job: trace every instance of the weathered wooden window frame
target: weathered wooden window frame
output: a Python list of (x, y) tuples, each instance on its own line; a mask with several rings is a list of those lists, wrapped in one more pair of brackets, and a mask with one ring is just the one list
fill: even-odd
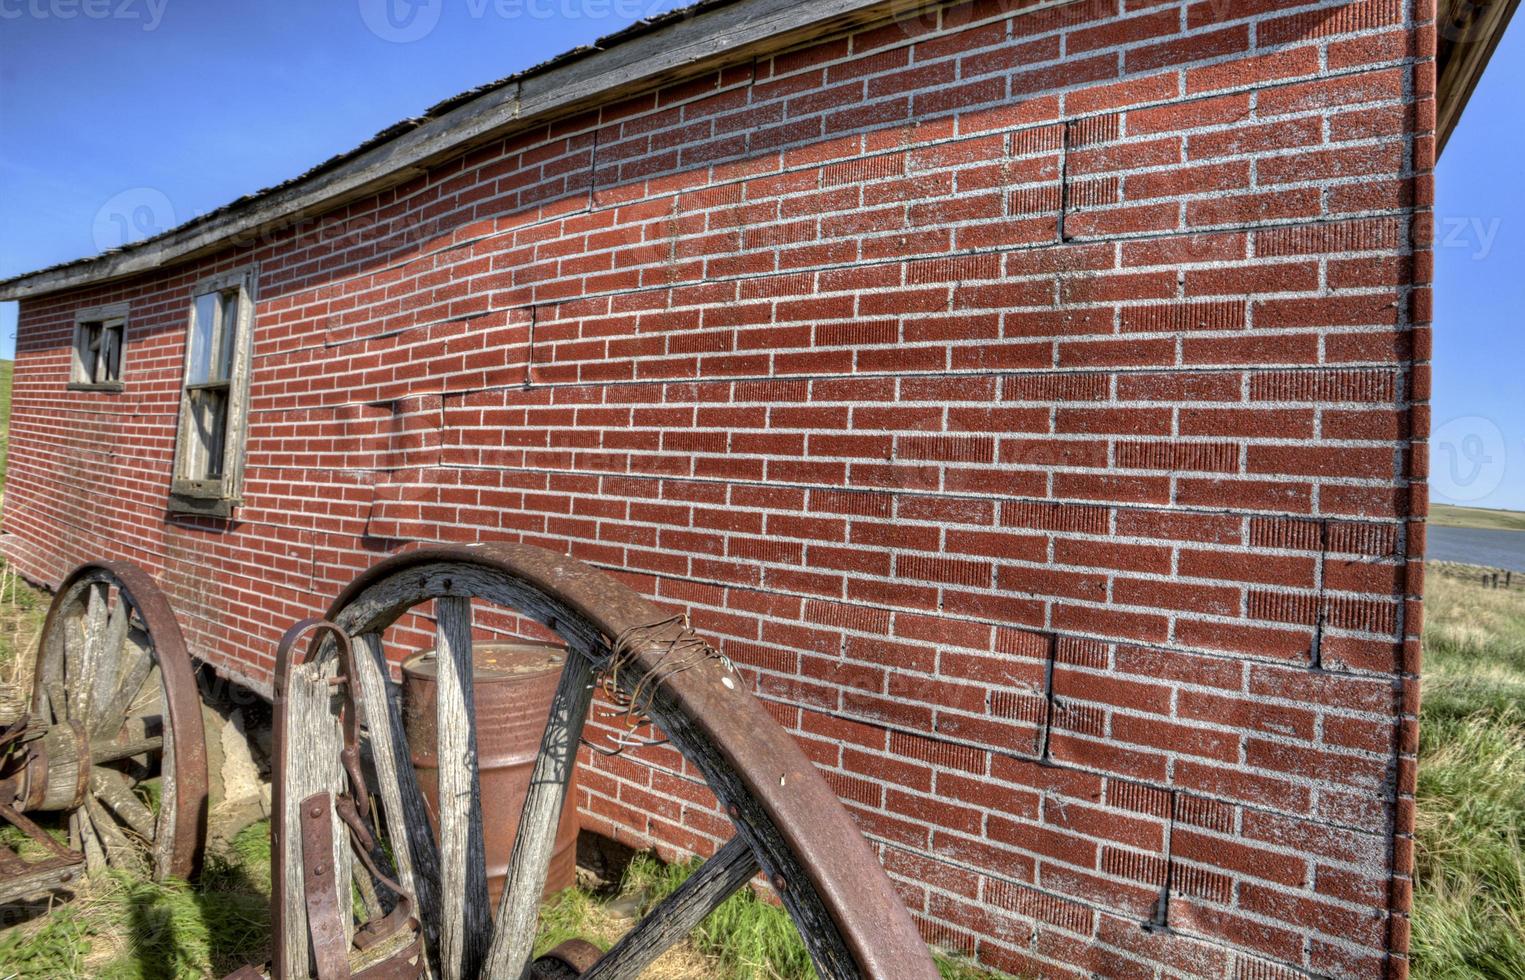
[[(69, 381), (66, 388), (77, 391), (120, 392), (125, 389), (127, 326), (129, 307), (127, 303), (116, 303), (78, 311), (75, 320)], [(119, 332), (117, 358), (117, 379), (109, 381), (93, 381), (93, 365), (88, 365), (85, 344), (88, 331), (92, 325), (98, 325), (103, 332), (116, 325)]]
[[(200, 281), (190, 292), (174, 461), (169, 507), (172, 512), (222, 517), (231, 517), (234, 508), (241, 503), (249, 403), (249, 389), (257, 271), (252, 265)], [(235, 294), (238, 302), (233, 355), (227, 380), (191, 383), (198, 300), (205, 295)], [(185, 468), (193, 457), (189, 441), (195, 438), (191, 396), (194, 391), (226, 386), (226, 419), (220, 479), (195, 479), (185, 475)], [(210, 364), (216, 365), (221, 358), (221, 326), (212, 329), (213, 350), (208, 354)]]

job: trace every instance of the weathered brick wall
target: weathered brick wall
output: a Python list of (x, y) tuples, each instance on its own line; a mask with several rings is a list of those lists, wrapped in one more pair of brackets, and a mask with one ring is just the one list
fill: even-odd
[[(4, 538), (24, 572), (52, 582), (72, 563), (106, 554), (142, 562), (163, 581), (199, 656), (263, 682), (283, 626), (322, 607), (360, 569), (411, 541), (517, 539), (564, 550), (610, 570), (692, 620), (755, 679), (757, 691), (823, 769), (874, 842), (929, 937), (1003, 967), (1048, 975), (1367, 976), (1405, 973), (1417, 681), (1428, 343), (1434, 43), (1430, 0), (1309, 3), (1111, 0), (1042, 7), (987, 1), (946, 7), (737, 65), (500, 142), (308, 225), (157, 275), (23, 304)], [(173, 518), (164, 510), (190, 285), (208, 273), (253, 260), (260, 266), (247, 498), (233, 523)], [(588, 760), (579, 803), (589, 825), (625, 839), (708, 853), (729, 830), (674, 755), (658, 749)], [(66, 393), (68, 335), (78, 307), (131, 300), (125, 394)]]

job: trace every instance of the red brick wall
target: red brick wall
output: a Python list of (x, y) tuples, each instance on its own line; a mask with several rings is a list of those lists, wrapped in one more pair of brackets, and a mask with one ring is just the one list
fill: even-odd
[[(500, 142), (371, 199), (206, 262), (23, 304), (4, 541), (26, 573), (53, 582), (74, 562), (106, 554), (142, 562), (164, 582), (199, 656), (263, 682), (283, 626), (323, 606), (358, 571), (410, 541), (520, 539), (572, 552), (680, 610), (755, 677), (757, 691), (837, 786), (931, 938), (1008, 969), (1066, 975), (1371, 976), (1405, 973), (1423, 532), (1429, 300), (1434, 41), (1430, 0), (1144, 2), (1111, 0), (1026, 9), (993, 1), (956, 5), (737, 65)], [(205, 274), (252, 260), (260, 264), (247, 499), (234, 522), (173, 519), (164, 510), (189, 287)], [(728, 829), (673, 755), (660, 748), (589, 760), (580, 802), (588, 824), (626, 839), (707, 853)], [(76, 308), (131, 300), (125, 394), (66, 393), (68, 337)]]

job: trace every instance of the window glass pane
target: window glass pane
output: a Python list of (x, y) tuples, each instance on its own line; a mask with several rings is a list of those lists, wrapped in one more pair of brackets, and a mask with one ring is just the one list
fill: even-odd
[(86, 361), (89, 375), (89, 382), (96, 383), (103, 381), (103, 355), (104, 331), (101, 324), (91, 324), (89, 336), (89, 353)]
[(101, 324), (94, 322), (81, 323), (79, 335), (79, 361), (81, 368), (81, 375), (78, 380), (89, 383), (95, 383), (98, 379), (99, 370), (98, 368)]
[(187, 384), (198, 384), (211, 380), (211, 372), (214, 343), (214, 331), (218, 323), (220, 308), (220, 299), (217, 293), (209, 293), (196, 297), (193, 322), (189, 340), (190, 346), (189, 366), (187, 378)]
[(101, 376), (96, 380), (104, 382), (118, 382), (121, 378), (121, 363), (123, 324), (119, 322), (105, 325), (102, 330)]
[(231, 378), (236, 346), (239, 309), (239, 293), (235, 291), (222, 294), (222, 319), (221, 336), (218, 349), (218, 379), (225, 380)]
[(227, 390), (207, 389), (189, 392), (192, 435), (192, 444), (188, 449), (186, 477), (193, 480), (220, 479), (223, 474), (223, 461), (227, 422)]

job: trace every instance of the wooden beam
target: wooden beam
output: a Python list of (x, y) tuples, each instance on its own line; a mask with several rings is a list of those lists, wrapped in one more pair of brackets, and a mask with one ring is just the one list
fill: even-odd
[(1437, 157), (1443, 151), (1483, 73), (1521, 0), (1440, 0), (1437, 21)]

